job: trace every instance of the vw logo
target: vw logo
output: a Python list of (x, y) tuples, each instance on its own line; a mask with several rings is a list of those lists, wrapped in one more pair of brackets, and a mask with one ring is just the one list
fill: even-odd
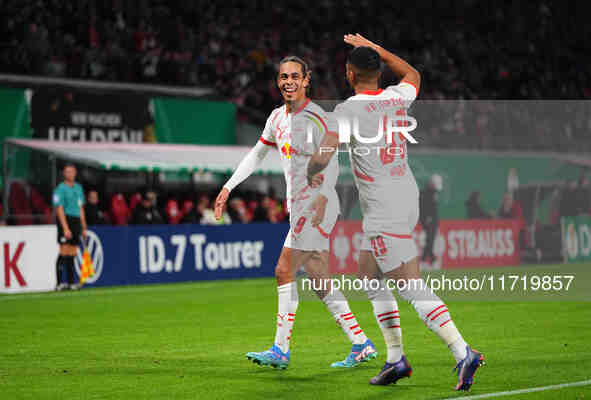
[(566, 239), (567, 252), (569, 257), (575, 259), (578, 255), (578, 250), (579, 248), (577, 234), (576, 230), (575, 225), (571, 223), (567, 226)]
[[(104, 259), (103, 248), (101, 242), (99, 238), (93, 231), (87, 230), (87, 246), (92, 262), (95, 274), (87, 280), (85, 284), (91, 284), (97, 281), (100, 277), (102, 272)], [(82, 253), (81, 247), (77, 255), (75, 262), (75, 266), (78, 276), (81, 275)]]

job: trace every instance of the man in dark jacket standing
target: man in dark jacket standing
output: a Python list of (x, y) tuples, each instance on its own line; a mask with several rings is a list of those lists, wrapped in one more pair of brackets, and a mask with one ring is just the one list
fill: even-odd
[(97, 190), (93, 188), (88, 191), (87, 196), (87, 202), (85, 206), (86, 221), (89, 226), (96, 225), (102, 225), (107, 223), (104, 211), (100, 207), (99, 196)]
[(428, 259), (431, 264), (433, 264), (436, 258), (433, 252), (434, 243), (439, 225), (439, 218), (437, 194), (442, 190), (442, 178), (439, 174), (434, 174), (427, 185), (427, 187), (420, 192), (420, 222), (426, 235), (426, 241), (422, 256), (422, 261), (426, 261)]
[(137, 225), (163, 224), (164, 221), (160, 213), (155, 206), (151, 197), (153, 197), (153, 192), (147, 191), (142, 192), (142, 198), (141, 202), (137, 205), (132, 216), (131, 224)]

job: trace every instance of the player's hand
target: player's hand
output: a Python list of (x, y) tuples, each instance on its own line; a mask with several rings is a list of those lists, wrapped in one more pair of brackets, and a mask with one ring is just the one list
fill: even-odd
[(64, 235), (67, 239), (71, 239), (72, 237), (72, 233), (69, 228), (68, 228), (64, 230)]
[(215, 203), (214, 212), (216, 220), (220, 220), (230, 193), (228, 189), (224, 187), (220, 192), (217, 197)]
[(312, 211), (314, 211), (314, 214), (311, 220), (311, 225), (316, 228), (323, 220), (325, 213), (328, 200), (324, 195), (318, 195), (314, 200), (311, 206)]
[(377, 45), (364, 37), (358, 33), (354, 35), (352, 34), (348, 34), (344, 35), (344, 42), (351, 45), (355, 47), (355, 48), (363, 46), (368, 47), (375, 49), (376, 49)]
[(324, 178), (324, 175), (320, 173), (317, 174), (312, 176), (309, 176), (307, 177), (309, 186), (313, 188), (317, 188), (321, 186), (323, 182)]

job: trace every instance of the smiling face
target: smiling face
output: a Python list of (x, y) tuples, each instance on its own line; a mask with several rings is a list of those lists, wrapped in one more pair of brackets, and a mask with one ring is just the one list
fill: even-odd
[(309, 74), (304, 76), (303, 66), (297, 62), (289, 61), (281, 64), (277, 80), (277, 84), (286, 103), (287, 102), (298, 102), (306, 98), (306, 89), (309, 85)]

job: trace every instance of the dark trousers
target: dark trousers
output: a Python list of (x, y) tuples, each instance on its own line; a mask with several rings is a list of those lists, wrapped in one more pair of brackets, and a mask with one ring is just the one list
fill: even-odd
[(423, 225), (426, 235), (426, 241), (425, 246), (423, 250), (422, 259), (423, 261), (427, 259), (433, 260), (435, 257), (433, 251), (434, 243), (436, 235), (438, 229), (439, 221), (435, 220)]

